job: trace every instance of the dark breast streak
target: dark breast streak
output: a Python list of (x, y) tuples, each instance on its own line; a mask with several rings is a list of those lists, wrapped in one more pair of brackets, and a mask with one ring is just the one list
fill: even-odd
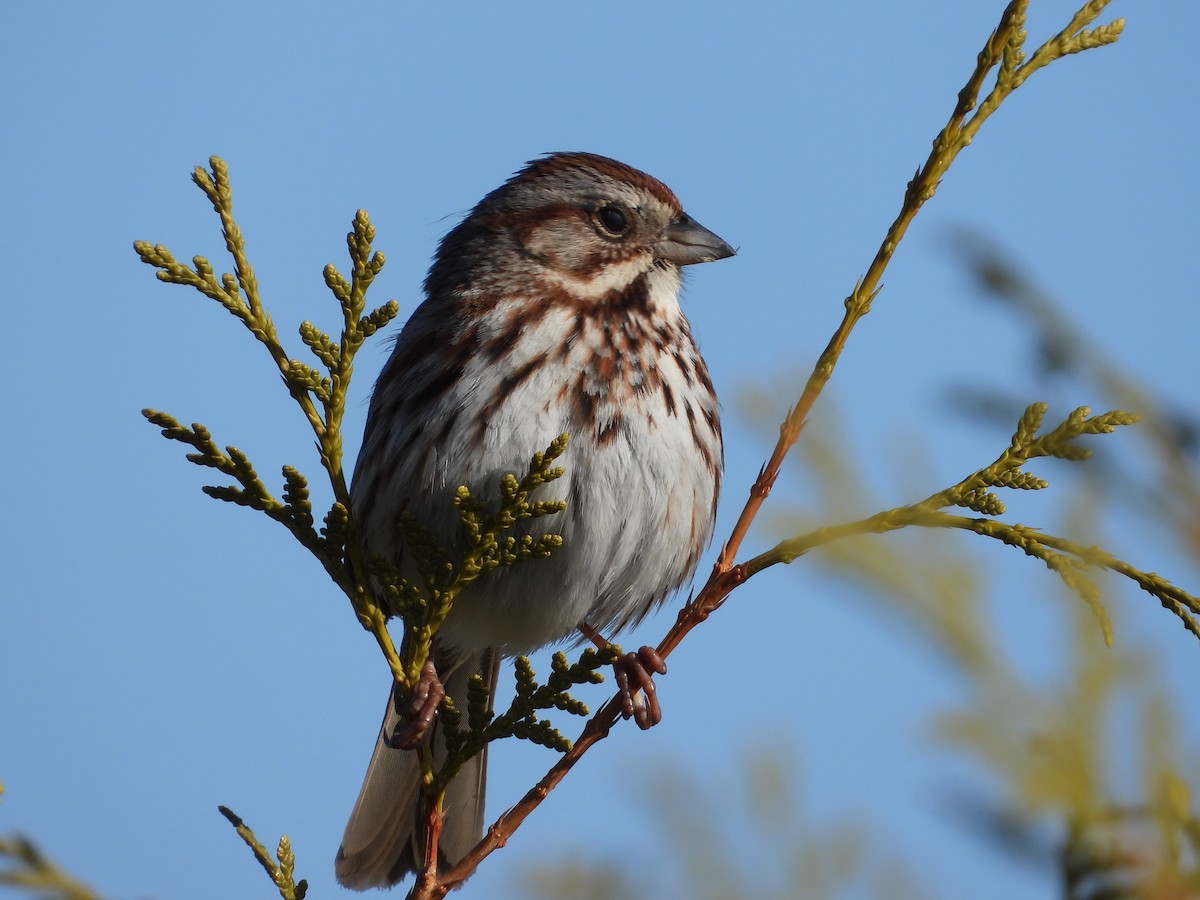
[[(544, 352), (528, 359), (501, 380), (484, 405), (483, 419), (488, 422), (513, 391), (545, 365), (561, 369), (561, 383), (555, 395), (544, 399), (567, 406), (581, 431), (606, 444), (620, 436), (625, 410), (649, 416), (652, 405), (645, 402), (651, 395), (660, 394), (665, 412), (672, 417), (682, 414), (674, 388), (662, 374), (663, 363), (677, 365), (689, 394), (698, 389), (711, 396), (712, 386), (686, 324), (659, 321), (649, 299), (649, 277), (643, 275), (625, 290), (613, 292), (600, 300), (579, 298), (559, 286), (541, 284), (539, 300), (522, 302), (511, 312), (495, 336), (481, 343), (477, 351), (492, 362), (498, 362), (518, 344), (524, 332), (552, 310), (566, 310), (573, 324), (555, 351)], [(706, 408), (704, 415), (711, 428), (716, 415)], [(580, 361), (568, 369), (572, 357)], [(601, 419), (602, 408), (609, 413)]]

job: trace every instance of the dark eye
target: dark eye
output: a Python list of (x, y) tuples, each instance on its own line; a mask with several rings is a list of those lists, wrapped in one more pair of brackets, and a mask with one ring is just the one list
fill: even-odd
[(601, 224), (608, 232), (614, 235), (622, 234), (629, 228), (625, 212), (619, 207), (610, 204), (600, 209), (597, 214)]

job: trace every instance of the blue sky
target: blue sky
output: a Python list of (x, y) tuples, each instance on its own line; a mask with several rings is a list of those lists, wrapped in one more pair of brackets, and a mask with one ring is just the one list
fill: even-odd
[[(8, 300), (0, 311), (10, 371), (4, 462), (6, 599), (0, 609), (0, 679), (7, 687), (0, 734), (0, 832), (22, 830), (108, 896), (267, 896), (268, 886), (215, 808), (230, 805), (267, 839), (287, 831), (315, 896), (337, 896), (331, 861), (369, 753), (388, 682), (378, 651), (314, 562), (273, 522), (202, 496), (205, 477), (140, 418), (145, 405), (166, 410), (245, 450), (265, 477), (289, 462), (317, 478), (311, 439), (260, 347), (211, 301), (157, 281), (130, 249), (136, 238), (223, 262), (216, 221), (188, 174), (215, 153), (230, 163), (237, 211), (267, 303), (287, 340), (306, 317), (332, 328), (338, 313), (319, 276), (326, 261), (344, 266), (344, 234), (357, 207), (370, 211), (388, 262), (373, 295), (411, 310), (434, 245), (461, 213), (528, 159), (551, 149), (585, 149), (620, 158), (668, 182), (695, 217), (741, 249), (738, 257), (690, 272), (685, 305), (725, 405), (728, 463), (717, 536), (727, 534), (774, 434), (740, 412), (743, 392), (764, 390), (782, 415), (841, 315), (841, 301), (868, 263), (1004, 4), (987, 2), (484, 4), (232, 4), (20, 4), (5, 10), (3, 248)], [(1001, 387), (1024, 399), (1103, 406), (1104, 397), (1062, 395), (1030, 373), (1026, 327), (979, 297), (952, 248), (956, 228), (991, 236), (1063, 304), (1067, 315), (1125, 370), (1177, 407), (1195, 414), (1200, 129), (1189, 4), (1116, 2), (1106, 16), (1129, 19), (1119, 45), (1070, 58), (1038, 74), (989, 121), (901, 245), (875, 309), (855, 333), (818, 416), (835, 416), (868, 480), (889, 505), (920, 498), (994, 458), (1009, 432), (961, 417), (946, 403), (947, 384)], [(983, 778), (930, 741), (929, 716), (960, 698), (952, 672), (841, 581), (804, 562), (752, 581), (671, 659), (664, 726), (647, 735), (626, 727), (581, 767), (471, 883), (476, 896), (521, 896), (517, 873), (542, 858), (578, 852), (654, 865), (656, 842), (646, 778), (681, 765), (727, 785), (762, 727), (795, 752), (809, 817), (868, 821), (882, 844), (945, 896), (1052, 898), (1051, 880), (1012, 862), (947, 818), (933, 796), (949, 784)], [(1052, 670), (1060, 653), (1048, 579), (1016, 556), (989, 556), (1001, 633), (1032, 671)], [(1151, 600), (1123, 587), (1110, 597), (1132, 639), (1151, 646), (1171, 680), (1195, 683), (1200, 647)], [(1131, 525), (1102, 535), (1115, 551), (1196, 589), (1200, 572), (1163, 542)], [(547, 751), (521, 745), (495, 754), (490, 811), (509, 805), (552, 762)], [(356, 442), (383, 341), (361, 353), (347, 431)], [(1068, 21), (1073, 2), (1034, 0), (1029, 29), (1034, 42)], [(789, 469), (771, 508), (803, 498), (803, 474)], [(1019, 507), (1029, 524), (1054, 524), (1054, 497)], [(717, 718), (749, 666), (754, 676), (730, 723)], [(624, 642), (656, 641), (672, 619), (666, 610)], [(1182, 721), (1193, 761), (1200, 731), (1194, 698)], [(747, 551), (773, 541), (765, 526), (752, 533)]]

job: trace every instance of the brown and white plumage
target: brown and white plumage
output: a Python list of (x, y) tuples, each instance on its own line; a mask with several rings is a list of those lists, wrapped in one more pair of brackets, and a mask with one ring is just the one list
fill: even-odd
[[(688, 217), (671, 191), (654, 178), (616, 161), (586, 153), (557, 153), (533, 162), (481, 202), (443, 241), (425, 284), (426, 299), (407, 322), (376, 385), (351, 493), (367, 549), (406, 565), (397, 517), (407, 510), (453, 549), (460, 539), (450, 497), (460, 483), (489, 499), (503, 473), (522, 469), (531, 454), (565, 431), (572, 438), (562, 461), (566, 475), (546, 488), (546, 497), (566, 498), (568, 507), (548, 526), (564, 537), (564, 546), (548, 559), (490, 572), (461, 593), (438, 635), (435, 663), (450, 696), (462, 698), (469, 675), (480, 672), (494, 686), (497, 659), (568, 638), (584, 623), (606, 634), (639, 619), (692, 575), (711, 534), (723, 460), (717, 398), (679, 303), (680, 266), (730, 256), (734, 250)], [(394, 883), (420, 864), (416, 837), (419, 769), (414, 754), (381, 743), (400, 718), (392, 705), (337, 858), (338, 880), (356, 889)], [(481, 835), (485, 759), (451, 785), (441, 846), (449, 863), (461, 856)]]

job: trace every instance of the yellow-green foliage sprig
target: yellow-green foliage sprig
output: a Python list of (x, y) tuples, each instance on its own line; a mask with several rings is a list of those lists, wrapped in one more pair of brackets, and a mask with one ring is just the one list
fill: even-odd
[[(454, 560), (430, 530), (408, 514), (399, 521), (408, 551), (423, 581), (423, 590), (414, 592), (412, 583), (396, 574), (392, 594), (410, 613), (404, 616), (407, 637), (403, 657), (404, 670), (414, 683), (431, 650), (433, 637), (448, 614), (459, 592), (485, 572), (531, 560), (547, 558), (563, 544), (561, 535), (550, 533), (516, 536), (503, 534), (522, 522), (561, 512), (567, 506), (565, 500), (530, 500), (531, 492), (562, 477), (565, 469), (553, 464), (565, 451), (570, 437), (563, 433), (544, 450), (534, 454), (522, 478), (507, 472), (499, 480), (499, 501), (491, 505), (474, 496), (468, 487), (461, 485), (450, 499), (459, 516), (465, 547)], [(376, 571), (380, 571), (381, 560), (375, 560)]]
[(1079, 407), (1051, 431), (1043, 435), (1037, 435), (1047, 409), (1045, 403), (1034, 403), (1026, 409), (1005, 452), (989, 466), (974, 473), (955, 486), (924, 501), (922, 506), (931, 509), (940, 509), (950, 505), (964, 506), (991, 516), (1001, 515), (1006, 511), (1003, 503), (988, 488), (1003, 487), (1021, 490), (1040, 490), (1048, 486), (1048, 482), (1020, 469), (1029, 460), (1044, 457), (1051, 457), (1080, 462), (1091, 457), (1091, 450), (1074, 442), (1081, 436), (1111, 433), (1118, 427), (1137, 423), (1139, 416), (1118, 410), (1091, 417), (1088, 407)]
[(551, 674), (544, 685), (539, 685), (529, 659), (523, 656), (516, 657), (514, 662), (515, 694), (508, 710), (498, 715), (490, 711), (486, 685), (478, 675), (471, 678), (468, 691), (467, 729), (461, 728), (461, 712), (451, 705), (442, 709), (441, 719), (447, 750), (446, 760), (433, 779), (432, 790), (441, 791), (467, 761), (493, 741), (511, 737), (530, 741), (561, 753), (569, 751), (573, 743), (548, 721), (537, 716), (540, 711), (556, 709), (581, 717), (589, 715), (588, 706), (569, 694), (569, 689), (577, 685), (602, 683), (604, 679), (600, 669), (613, 664), (623, 653), (619, 645), (610, 644), (602, 649), (585, 648), (577, 662), (569, 664), (563, 652), (554, 653), (551, 663)]
[(272, 880), (280, 894), (282, 900), (304, 900), (307, 892), (307, 880), (301, 879), (298, 883), (294, 879), (295, 855), (291, 848), (289, 838), (285, 835), (280, 838), (274, 858), (240, 817), (224, 806), (218, 806), (219, 811), (235, 828), (238, 834), (247, 845)]
[(244, 237), (233, 216), (232, 192), (226, 163), (216, 156), (210, 158), (210, 171), (197, 166), (192, 176), (219, 216), (226, 248), (232, 257), (234, 272), (218, 276), (206, 257), (194, 256), (191, 267), (178, 261), (166, 247), (138, 240), (133, 247), (142, 261), (158, 269), (157, 277), (164, 282), (189, 286), (221, 304), (264, 345), (317, 437), (318, 454), (333, 488), (334, 500), (320, 532), (316, 531), (306, 478), (292, 466), (283, 467), (283, 501), (278, 500), (260, 479), (247, 457), (231, 445), (221, 450), (203, 425), (184, 426), (166, 413), (146, 408), (142, 413), (170, 439), (189, 444), (197, 451), (186, 457), (195, 464), (214, 468), (237, 481), (237, 485), (205, 486), (209, 496), (262, 511), (285, 526), (320, 561), (327, 572), (352, 601), (361, 623), (374, 634), (397, 680), (408, 687), (399, 658), (386, 628), (386, 612), (377, 605), (350, 511), (348, 486), (342, 460), (342, 424), (354, 357), (365, 340), (396, 317), (400, 309), (393, 300), (367, 313), (365, 295), (384, 263), (384, 255), (371, 249), (375, 233), (366, 211), (358, 210), (347, 238), (352, 267), (349, 281), (330, 264), (324, 271), (325, 282), (337, 298), (342, 312), (342, 330), (337, 341), (309, 322), (301, 323), (299, 335), (320, 362), (320, 369), (288, 356), (272, 320), (262, 303), (257, 278), (247, 256)]
[[(1079, 9), (1067, 26), (1040, 46), (1028, 58), (1024, 48), (1028, 36), (1024, 26), (1029, 0), (1013, 0), (1005, 9), (999, 25), (978, 55), (976, 70), (959, 94), (956, 110), (947, 125), (934, 140), (933, 152), (925, 167), (909, 185), (910, 199), (918, 206), (932, 196), (941, 178), (959, 152), (970, 144), (983, 124), (1010, 94), (1022, 85), (1033, 73), (1059, 58), (1116, 42), (1125, 26), (1122, 19), (1089, 30), (1085, 27), (1093, 22), (1108, 4), (1109, 0), (1092, 0)], [(979, 97), (989, 73), (994, 69), (995, 77), (991, 88), (980, 102)]]
[[(1107, 643), (1112, 641), (1112, 626), (1100, 600), (1100, 591), (1089, 575), (1093, 570), (1104, 569), (1126, 577), (1176, 615), (1187, 630), (1200, 639), (1200, 600), (1155, 574), (1141, 570), (1099, 548), (1085, 546), (1022, 524), (1009, 524), (993, 517), (1004, 514), (1004, 505), (990, 488), (1001, 487), (1022, 490), (1040, 490), (1047, 482), (1020, 469), (1028, 461), (1046, 456), (1072, 461), (1087, 460), (1091, 450), (1076, 443), (1081, 436), (1106, 434), (1137, 421), (1137, 415), (1117, 410), (1091, 417), (1088, 407), (1079, 407), (1050, 431), (1038, 435), (1046, 410), (1045, 404), (1035, 402), (1024, 411), (1008, 447), (992, 464), (975, 472), (953, 486), (936, 493), (918, 503), (881, 512), (865, 519), (819, 529), (786, 540), (744, 564), (745, 578), (778, 563), (788, 564), (819, 546), (856, 535), (888, 533), (908, 526), (962, 529), (997, 540), (1041, 561), (1086, 603), (1101, 626)], [(949, 514), (943, 510), (957, 505), (982, 514), (982, 518)]]
[(454, 501), (473, 553), (463, 563), (463, 576), (472, 580), (484, 572), (531, 558), (545, 558), (561, 544), (561, 536), (544, 534), (537, 538), (527, 535), (519, 537), (508, 536), (500, 543), (496, 536), (523, 521), (564, 511), (566, 504), (563, 500), (530, 501), (529, 496), (536, 488), (562, 477), (564, 469), (550, 465), (566, 450), (568, 435), (563, 433), (545, 449), (532, 457), (527, 473), (519, 481), (511, 472), (502, 476), (499, 484), (501, 505), (492, 513), (463, 486), (457, 490)]

